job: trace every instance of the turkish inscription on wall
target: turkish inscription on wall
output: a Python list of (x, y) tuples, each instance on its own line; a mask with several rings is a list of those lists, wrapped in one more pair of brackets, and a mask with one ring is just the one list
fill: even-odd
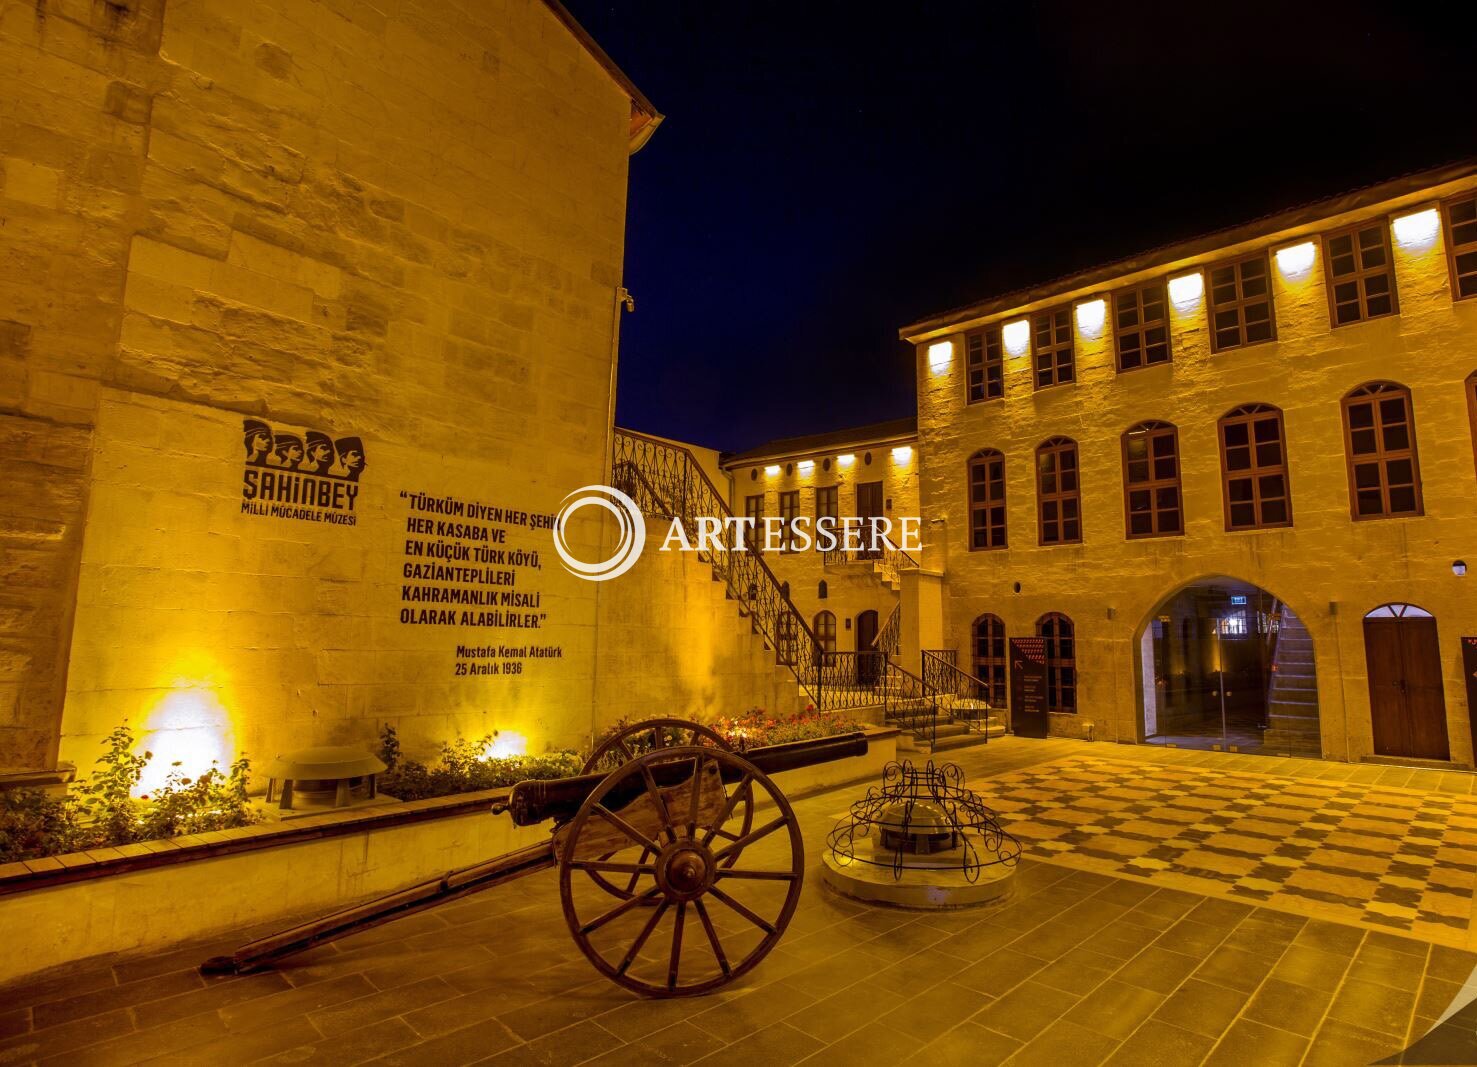
[(538, 548), (515, 543), (523, 535), (554, 528), (555, 515), (406, 490), (399, 493), (406, 506), (399, 620), (403, 625), (473, 627), (509, 633), (490, 633), (487, 642), (455, 645), (455, 676), (523, 675), (525, 660), (562, 659), (562, 646), (541, 643), (537, 634), (548, 620), (538, 579), (543, 566)]

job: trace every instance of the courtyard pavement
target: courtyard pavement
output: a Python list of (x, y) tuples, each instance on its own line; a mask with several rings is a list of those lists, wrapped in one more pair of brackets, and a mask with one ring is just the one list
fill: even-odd
[[(1354, 1065), (1382, 1060), (1419, 1041), (1458, 998), (1477, 961), (1463, 945), (1470, 925), (1470, 881), (1452, 881), (1447, 869), (1463, 870), (1472, 776), (1127, 746), (1007, 738), (950, 755), (1026, 846), (1013, 900), (990, 910), (925, 913), (866, 908), (826, 891), (816, 870), (824, 835), (860, 789), (856, 787), (797, 801), (810, 859), (801, 904), (781, 945), (745, 979), (707, 998), (643, 1001), (601, 979), (570, 942), (552, 871), (306, 953), (275, 971), (242, 978), (201, 978), (194, 965), (246, 936), (110, 965), (79, 965), (66, 975), (0, 991), (0, 1065), (25, 1063), (540, 1064), (873, 1064), (904, 1060), (933, 1064)], [(1477, 1063), (1477, 1008), (1450, 1017), (1405, 1063)], [(1368, 885), (1390, 908), (1347, 910)], [(1436, 908), (1430, 895), (1465, 897), (1468, 909)]]

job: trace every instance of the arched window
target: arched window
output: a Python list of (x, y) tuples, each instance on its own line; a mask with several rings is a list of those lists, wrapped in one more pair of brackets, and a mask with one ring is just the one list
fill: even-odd
[(825, 610), (816, 614), (813, 623), (814, 634), (822, 652), (834, 652), (836, 648), (837, 629), (835, 616), (831, 611)]
[(827, 580), (823, 579), (818, 582), (817, 591), (817, 599), (828, 599), (828, 585)]
[(1036, 622), (1037, 636), (1044, 638), (1047, 667), (1047, 711), (1075, 713), (1077, 682), (1075, 667), (1075, 648), (1074, 625), (1068, 617), (1059, 613), (1047, 613)]
[(1391, 382), (1371, 382), (1354, 389), (1343, 399), (1343, 408), (1352, 514), (1355, 519), (1419, 515), (1423, 513), (1412, 404), (1409, 389)]
[(1165, 422), (1147, 421), (1130, 428), (1122, 437), (1125, 495), (1126, 537), (1133, 538), (1178, 535), (1184, 533), (1176, 427)]
[(1080, 493), (1078, 451), (1076, 443), (1069, 438), (1055, 437), (1042, 442), (1036, 450), (1038, 505), (1038, 536), (1040, 545), (1081, 543)]
[(1221, 418), (1219, 425), (1226, 529), (1237, 530), (1282, 527), (1293, 525), (1282, 414), (1279, 409), (1265, 404), (1239, 406)]
[(1001, 549), (1007, 547), (1004, 469), (1004, 457), (997, 449), (982, 449), (971, 458), (968, 465), (970, 532), (970, 550)]
[(983, 614), (973, 622), (973, 664), (975, 676), (984, 683), (981, 695), (992, 707), (1004, 707), (1006, 703), (1007, 666), (1005, 626), (1002, 619), (995, 614)]

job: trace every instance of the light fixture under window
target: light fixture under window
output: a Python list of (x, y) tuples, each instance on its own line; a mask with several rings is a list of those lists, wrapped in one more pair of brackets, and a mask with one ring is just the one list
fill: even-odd
[(765, 467), (765, 474), (770, 477), (777, 476), (780, 472), (781, 469), (779, 465), (775, 464), (776, 465), (769, 465)]
[(951, 341), (943, 340), (930, 345), (928, 349), (928, 361), (930, 368), (933, 372), (938, 373), (948, 369), (952, 361), (953, 346)]
[(812, 471), (815, 465), (813, 460), (803, 460), (798, 462), (798, 468), (801, 474), (806, 474)]
[(842, 467), (849, 467), (854, 463), (856, 458), (854, 454), (840, 454), (837, 458), (838, 465)]
[(1002, 338), (1006, 351), (1014, 356), (1026, 355), (1029, 349), (1030, 331), (1029, 321), (1024, 319), (1004, 324), (1002, 331)]
[(1440, 229), (1440, 220), (1438, 210), (1431, 208), (1394, 219), (1392, 229), (1397, 242), (1406, 248), (1420, 248), (1427, 247), (1435, 241)]
[(1203, 294), (1204, 278), (1201, 272), (1195, 272), (1171, 278), (1168, 283), (1168, 294), (1171, 301), (1177, 308), (1185, 309), (1199, 302)]
[(1311, 269), (1316, 255), (1316, 245), (1309, 241), (1277, 250), (1275, 256), (1279, 270), (1285, 277), (1292, 278), (1301, 277)]
[(892, 450), (893, 459), (898, 462), (906, 462), (911, 458), (912, 452), (911, 446), (904, 445), (895, 447)]
[(1075, 309), (1075, 314), (1078, 330), (1083, 336), (1092, 337), (1099, 336), (1105, 321), (1106, 313), (1106, 303), (1104, 299), (1098, 298), (1078, 304)]

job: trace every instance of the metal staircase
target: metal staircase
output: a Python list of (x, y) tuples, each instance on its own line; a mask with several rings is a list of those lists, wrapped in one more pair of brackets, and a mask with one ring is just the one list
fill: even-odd
[(1008, 713), (1006, 709), (991, 706), (985, 696), (989, 689), (982, 680), (957, 666), (955, 649), (922, 651), (923, 680), (929, 691), (935, 695), (940, 723), (937, 728), (939, 739), (935, 745), (936, 750), (985, 742), (991, 737), (1004, 735), (1008, 729)]

